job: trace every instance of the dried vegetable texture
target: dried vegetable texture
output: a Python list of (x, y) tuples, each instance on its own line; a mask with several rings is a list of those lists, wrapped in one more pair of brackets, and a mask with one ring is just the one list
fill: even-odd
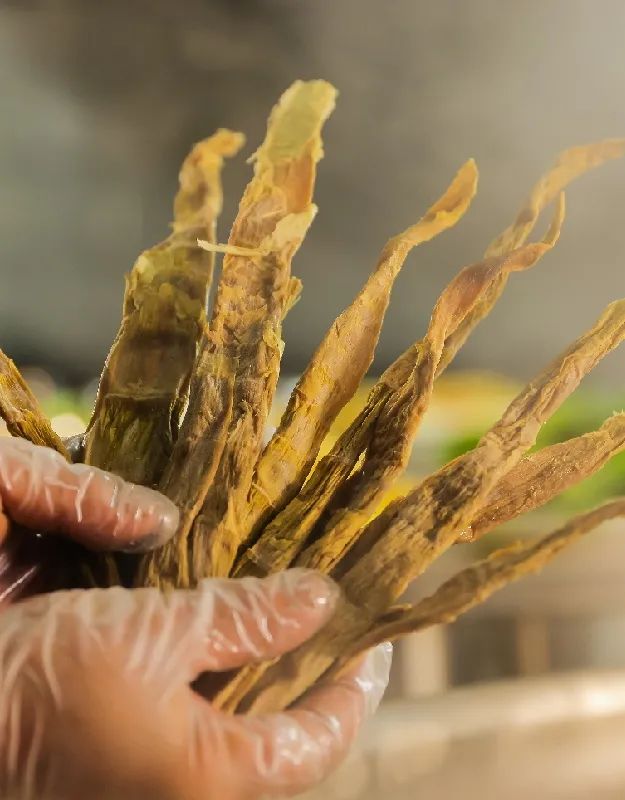
[(579, 339), (513, 401), (498, 423), (484, 436), (474, 450), (455, 460), (425, 480), (405, 498), (392, 504), (365, 528), (358, 541), (335, 573), (344, 592), (345, 602), (328, 626), (309, 642), (266, 671), (255, 687), (237, 704), (237, 709), (257, 713), (290, 705), (318, 679), (373, 626), (375, 620), (397, 601), (411, 580), (417, 577), (456, 540), (459, 533), (467, 527), (496, 484), (533, 444), (540, 428), (598, 361), (625, 338), (625, 301), (617, 301), (609, 306), (593, 328)]
[(332, 514), (323, 535), (301, 554), (297, 564), (330, 573), (378, 508), (387, 490), (406, 468), (418, 427), (429, 405), (439, 362), (448, 332), (455, 329), (490, 290), (492, 284), (501, 280), (501, 275), (530, 268), (557, 243), (564, 216), (564, 195), (560, 195), (553, 221), (543, 242), (522, 247), (507, 255), (488, 258), (482, 262), (465, 268), (448, 286), (436, 304), (426, 336), (419, 344), (415, 367), (409, 379), (384, 407), (376, 423), (360, 469), (350, 478), (348, 488), (341, 493), (341, 508)]
[[(336, 92), (326, 81), (297, 82), (286, 91), (270, 116), (265, 140), (254, 156), (254, 177), (245, 190), (229, 239), (210, 325), (204, 337), (191, 387), (192, 405), (201, 412), (199, 418), (187, 413), (181, 436), (185, 440), (220, 441), (227, 402), (231, 404), (230, 418), (215, 478), (209, 483), (191, 530), (182, 527), (168, 554), (155, 556), (162, 565), (147, 564), (142, 576), (156, 576), (165, 561), (174, 572), (155, 579), (157, 584), (191, 585), (202, 577), (228, 574), (238, 548), (253, 471), (260, 452), (265, 423), (277, 381), (282, 350), (281, 327), (283, 317), (294, 296), (289, 265), (317, 211), (312, 201), (317, 162), (322, 158), (321, 129), (334, 107)], [(233, 395), (230, 401), (225, 386), (231, 386)], [(176, 495), (170, 484), (168, 493)], [(177, 483), (176, 475), (169, 482)]]
[(458, 458), (428, 478), (405, 498), (391, 505), (373, 522), (361, 541), (367, 539), (372, 549), (356, 561), (358, 555), (353, 549), (345, 559), (343, 584), (349, 598), (370, 605), (363, 584), (364, 573), (368, 571), (375, 586), (373, 604), (392, 602), (405, 588), (409, 580), (420, 574), (429, 563), (453, 542), (458, 533), (467, 527), (500, 479), (511, 470), (534, 443), (540, 428), (602, 358), (620, 344), (625, 335), (625, 299), (610, 304), (594, 326), (584, 334), (512, 402), (498, 423), (484, 435), (474, 450)]
[(597, 472), (615, 455), (625, 449), (625, 413), (618, 413), (607, 419), (599, 429), (563, 442), (542, 449), (523, 458), (495, 487), (473, 521), (464, 538), (469, 541), (480, 538), (501, 524), (547, 503), (561, 493)]
[[(187, 587), (193, 584), (190, 568), (187, 538), (209, 488), (215, 477), (225, 445), (232, 414), (234, 376), (225, 374), (215, 389), (222, 393), (220, 398), (211, 399), (202, 391), (197, 390), (211, 375), (212, 362), (207, 356), (208, 330), (204, 326), (200, 349), (203, 355), (197, 361), (194, 373), (194, 385), (190, 395), (187, 417), (188, 423), (182, 427), (170, 461), (165, 471), (159, 487), (178, 507), (180, 512), (180, 524), (175, 542), (143, 558), (135, 581), (138, 586), (159, 586), (163, 588)], [(287, 292), (284, 313), (288, 312), (296, 302), (301, 292), (301, 282), (295, 278), (291, 278)], [(220, 417), (206, 418), (206, 408), (218, 408)]]
[[(375, 387), (368, 404), (351, 426), (328, 459), (341, 466), (345, 473), (347, 462), (355, 468), (363, 453), (357, 450), (361, 442), (366, 442), (365, 462), (338, 492), (338, 507), (324, 526), (325, 534), (298, 558), (297, 565), (330, 570), (346, 547), (350, 546), (360, 528), (373, 514), (384, 491), (404, 469), (419, 422), (427, 406), (427, 395), (415, 379), (421, 371), (421, 384), (430, 380), (423, 380), (426, 338), (413, 344), (389, 369)], [(561, 194), (561, 189), (590, 169), (625, 154), (625, 140), (620, 138), (569, 149), (560, 155), (551, 169), (537, 182), (514, 222), (499, 235), (486, 250), (486, 261), (504, 257), (523, 245), (544, 208)], [(513, 269), (505, 269), (499, 271), (469, 310), (447, 332), (443, 351), (436, 365), (436, 377), (443, 371), (472, 330), (490, 311), (501, 294)], [(254, 573), (263, 572), (259, 565), (265, 562), (253, 552), (244, 555), (245, 562), (256, 561), (255, 569), (241, 563), (241, 575), (245, 568)], [(556, 212), (554, 222), (544, 242), (553, 244), (563, 210), (563, 204)], [(297, 536), (300, 541), (308, 534), (299, 527)], [(313, 474), (313, 481), (324, 476)], [(385, 402), (381, 401), (380, 395), (387, 395)]]
[[(625, 413), (610, 417), (598, 430), (528, 455), (539, 429), (597, 362), (625, 338), (625, 300), (610, 305), (596, 324), (521, 393), (473, 450), (454, 460), (375, 516), (384, 493), (403, 469), (435, 382), (477, 323), (486, 316), (502, 292), (511, 272), (529, 268), (557, 242), (564, 211), (562, 189), (589, 169), (625, 154), (624, 138), (566, 150), (534, 188), (514, 222), (488, 247), (484, 260), (461, 271), (440, 296), (424, 338), (415, 342), (389, 367), (371, 391), (364, 409), (325, 457), (315, 464), (329, 425), (351, 399), (370, 364), (394, 281), (410, 249), (454, 225), (466, 211), (475, 192), (477, 170), (470, 160), (421, 221), (388, 242), (365, 286), (328, 332), (296, 388), (277, 431), (262, 453), (262, 438), (279, 371), (282, 321), (301, 293), (301, 282), (291, 276), (291, 261), (314, 217), (313, 192), (323, 124), (334, 107), (335, 89), (323, 81), (297, 82), (283, 95), (269, 119), (266, 139), (256, 153), (254, 175), (244, 194), (227, 245), (216, 245), (215, 222), (221, 206), (220, 172), (223, 158), (238, 151), (243, 137), (224, 130), (197, 146), (183, 165), (172, 236), (140, 257), (128, 278), (122, 325), (106, 364), (84, 449), (85, 460), (161, 489), (181, 508), (181, 523), (174, 541), (141, 561), (135, 583), (163, 588), (188, 587), (207, 575), (262, 574), (294, 565), (317, 567), (339, 581), (343, 596), (333, 620), (312, 640), (276, 662), (245, 668), (221, 683), (212, 701), (226, 711), (258, 713), (286, 708), (323, 675), (343, 668), (353, 655), (372, 644), (451, 619), (508, 582), (544, 565), (559, 551), (604, 520), (625, 514), (625, 500), (617, 500), (575, 519), (550, 536), (500, 551), (446, 582), (432, 596), (410, 608), (395, 605), (406, 587), (464, 533), (479, 537), (502, 522), (541, 505), (600, 468), (625, 445)], [(72, 442), (71, 452), (58, 440), (11, 361), (0, 356), (0, 410), (11, 431), (77, 459), (83, 452)], [(16, 583), (34, 561), (27, 536), (7, 538), (0, 552), (0, 593)], [(89, 570), (87, 557), (59, 550), (45, 554), (46, 564), (64, 566), (69, 584), (78, 569)], [(204, 312), (215, 253), (226, 254), (210, 324)], [(525, 244), (543, 209), (557, 200), (552, 225), (543, 242)], [(119, 582), (115, 560), (98, 563), (110, 571), (101, 583)]]
[(371, 364), (395, 280), (412, 248), (430, 240), (456, 224), (466, 212), (476, 192), (478, 175), (474, 160), (469, 160), (461, 168), (448, 188), (417, 223), (389, 240), (382, 251), (375, 269), (355, 299), (333, 323), (295, 387), (278, 428), (259, 459), (248, 503), (243, 544), (262, 526), (275, 510), (283, 507), (299, 491), (317, 456), (322, 442), (339, 412), (354, 395)]
[(170, 457), (182, 414), (187, 402), (188, 388), (212, 278), (214, 256), (197, 246), (197, 237), (214, 240), (216, 223), (222, 206), (221, 170), (224, 158), (235, 155), (244, 143), (243, 135), (222, 129), (194, 147), (184, 162), (180, 174), (180, 187), (174, 203), (173, 231), (165, 241), (140, 255), (127, 279), (121, 327), (108, 357), (100, 382), (94, 411), (85, 438), (84, 458), (86, 462), (116, 473), (128, 480), (141, 484), (156, 485)]
[(8, 430), (11, 435), (26, 439), (37, 445), (50, 447), (56, 450), (69, 460), (69, 455), (62, 441), (54, 431), (48, 419), (40, 407), (38, 402), (12, 360), (0, 350), (0, 415), (5, 422)]
[[(414, 397), (413, 406), (420, 401), (414, 391), (414, 366), (420, 359), (423, 343), (419, 340), (407, 350), (386, 372), (374, 388), (366, 406), (321, 464), (317, 466), (304, 491), (308, 496), (295, 498), (297, 506), (303, 502), (310, 511), (306, 515), (306, 523), (303, 527), (295, 520), (304, 513), (301, 506), (294, 509), (292, 526), (297, 529), (296, 535), (282, 532), (280, 563), (284, 566), (295, 556), (370, 444), (371, 437), (385, 406), (393, 414), (402, 394)], [(551, 169), (538, 181), (515, 221), (496, 238), (486, 251), (486, 258), (502, 257), (525, 242), (543, 209), (558, 196), (563, 187), (590, 169), (625, 153), (625, 140), (618, 139), (569, 149), (560, 155)], [(444, 349), (436, 370), (437, 376), (447, 366), (472, 329), (487, 315), (503, 291), (511, 270), (501, 270), (478, 301), (455, 328), (463, 333), (456, 339), (454, 329), (447, 336)], [(272, 541), (281, 522), (277, 520), (263, 535), (267, 550), (261, 542), (256, 548), (243, 553), (235, 571), (236, 575), (265, 574), (267, 563), (272, 563), (278, 548)], [(361, 508), (357, 511), (352, 505), (344, 512), (342, 520), (335, 516), (331, 524), (337, 525), (338, 554), (349, 544), (366, 514)], [(326, 556), (320, 544), (313, 544), (313, 549), (301, 558), (301, 565), (321, 566), (321, 559), (336, 560), (337, 549), (333, 544)], [(369, 491), (363, 488), (364, 477), (356, 475), (340, 497), (338, 505), (345, 505), (355, 491)], [(395, 468), (388, 471), (385, 481), (387, 486), (401, 469), (402, 452), (396, 455)], [(403, 451), (407, 451), (416, 429), (416, 423), (406, 432)], [(287, 507), (282, 514), (288, 528), (291, 509)], [(375, 510), (375, 498), (372, 493), (368, 511)]]
[(283, 348), (281, 328), (290, 287), (291, 259), (301, 244), (317, 210), (312, 201), (317, 163), (322, 156), (321, 129), (334, 107), (336, 91), (324, 81), (296, 84), (287, 91), (271, 115), (266, 139), (256, 155), (254, 178), (246, 189), (230, 239), (231, 244), (246, 246), (258, 252), (257, 256), (226, 255), (211, 326), (213, 359), (234, 365), (234, 387), (233, 414), (216, 479), (209, 489), (201, 512), (195, 521), (191, 541), (193, 578), (228, 575), (243, 537), (243, 529), (248, 495), (278, 377)]
[[(505, 256), (492, 258), (465, 268), (445, 289), (435, 307), (426, 337), (414, 346), (416, 357), (412, 372), (402, 386), (386, 395), (377, 384), (372, 393), (375, 421), (361, 426), (359, 417), (318, 465), (298, 496), (266, 527), (257, 543), (245, 552), (237, 566), (236, 575), (261, 575), (287, 568), (299, 554), (325, 510), (339, 490), (345, 507), (333, 515), (329, 523), (327, 535), (320, 537), (297, 564), (329, 572), (374, 512), (385, 490), (404, 469), (416, 430), (429, 402), (435, 374), (447, 332), (457, 326), (501, 272), (519, 271), (533, 266), (557, 241), (564, 214), (563, 197), (558, 204), (553, 222), (543, 242), (529, 245)], [(364, 465), (346, 487), (345, 483), (365, 450)]]
[[(215, 478), (224, 449), (232, 416), (234, 376), (222, 371), (221, 381), (213, 388), (220, 396), (214, 397), (193, 390), (202, 378), (207, 385), (212, 374), (213, 361), (201, 355), (196, 364), (191, 390), (188, 410), (170, 461), (158, 488), (178, 506), (180, 513), (179, 528), (173, 540), (162, 548), (143, 557), (137, 570), (136, 585), (158, 587), (164, 590), (192, 587), (196, 581), (191, 572), (187, 540), (194, 521), (201, 508), (209, 488)], [(211, 409), (211, 416), (207, 415), (207, 409)], [(202, 342), (208, 337), (205, 331)]]
[[(558, 156), (553, 166), (536, 183), (513, 223), (494, 239), (486, 251), (486, 256), (502, 255), (522, 245), (532, 231), (541, 213), (561, 192), (570, 183), (587, 172), (611, 160), (623, 157), (625, 153), (625, 138), (611, 139), (567, 149)], [(488, 315), (504, 290), (508, 276), (502, 274), (498, 281), (493, 282), (488, 292), (446, 341), (445, 350), (438, 367), (439, 374), (449, 365), (476, 325)]]
[(565, 548), (606, 521), (625, 515), (625, 500), (618, 499), (575, 517), (553, 533), (537, 540), (522, 542), (497, 550), (484, 559), (461, 571), (443, 584), (430, 596), (413, 605), (393, 608), (376, 620), (372, 629), (357, 644), (350, 653), (337, 662), (337, 668), (349, 662), (352, 656), (377, 644), (415, 632), (434, 625), (453, 622), (457, 617), (486, 600), (492, 594), (506, 585), (542, 568)]

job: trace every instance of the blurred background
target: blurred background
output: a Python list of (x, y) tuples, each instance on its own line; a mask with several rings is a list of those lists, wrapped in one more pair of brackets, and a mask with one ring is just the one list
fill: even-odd
[[(304, 281), (304, 297), (286, 322), (284, 378), (271, 424), (276, 422), (291, 385), (329, 324), (357, 292), (385, 241), (420, 216), (467, 157), (474, 156), (480, 169), (480, 193), (462, 224), (412, 255), (397, 283), (372, 373), (373, 377), (425, 329), (435, 297), (459, 267), (478, 259), (491, 238), (510, 222), (532, 183), (563, 147), (625, 134), (624, 5), (620, 0), (530, 0), (520, 3), (401, 0), (182, 0), (177, 1), (0, 0), (0, 282), (0, 345), (24, 370), (61, 435), (77, 433), (88, 419), (100, 369), (119, 322), (124, 277), (139, 252), (165, 236), (180, 162), (192, 143), (224, 125), (247, 134), (249, 155), (262, 138), (268, 109), (294, 78), (324, 77), (340, 89), (338, 108), (328, 124), (316, 196), (320, 212), (293, 269)], [(387, 706), (341, 773), (321, 791), (324, 798), (412, 798), (421, 790), (431, 798), (480, 797), (608, 798), (625, 797), (625, 775), (615, 767), (618, 723), (625, 712), (625, 543), (620, 525), (613, 525), (574, 548), (542, 574), (504, 591), (451, 627), (432, 629), (399, 646)], [(622, 295), (624, 162), (613, 162), (575, 182), (568, 193), (568, 213), (561, 241), (535, 271), (514, 278), (489, 320), (479, 327), (438, 388), (401, 490), (472, 445), (528, 378), (592, 322), (608, 302)], [(541, 511), (475, 546), (457, 547), (411, 591), (415, 598), (504, 538), (547, 532), (565, 516), (623, 490), (625, 459), (617, 457), (602, 473)], [(597, 427), (606, 416), (625, 407), (624, 349), (606, 360), (540, 435), (542, 445)], [(225, 239), (250, 169), (242, 157), (228, 164), (224, 177), (226, 197), (219, 238)]]

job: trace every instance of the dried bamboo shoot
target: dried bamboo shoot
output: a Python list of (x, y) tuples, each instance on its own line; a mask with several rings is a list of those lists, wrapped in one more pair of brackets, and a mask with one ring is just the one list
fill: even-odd
[(197, 247), (197, 237), (214, 239), (216, 220), (221, 210), (222, 198), (220, 175), (224, 157), (235, 155), (243, 143), (243, 135), (222, 130), (195, 146), (183, 164), (180, 174), (180, 188), (174, 204), (173, 232), (165, 241), (140, 255), (127, 280), (122, 323), (102, 374), (94, 411), (85, 438), (85, 461), (118, 474), (136, 483), (156, 485), (170, 456), (187, 399), (189, 381), (195, 360), (197, 343), (204, 318), (213, 269), (214, 256)]
[(477, 187), (477, 169), (471, 159), (464, 164), (446, 191), (416, 224), (389, 240), (382, 251), (375, 269), (354, 301), (335, 321), (319, 346), (293, 392), (278, 428), (259, 459), (249, 499), (244, 544), (272, 513), (284, 507), (298, 491), (317, 456), (322, 442), (337, 414), (351, 398), (363, 379), (371, 363), (395, 279), (411, 249), (433, 238), (457, 223), (469, 207)]
[(53, 430), (49, 421), (40, 407), (35, 397), (21, 375), (13, 361), (0, 350), (0, 415), (5, 422), (8, 430), (11, 435), (26, 439), (37, 445), (50, 447), (56, 450), (69, 460), (69, 455), (62, 441)]

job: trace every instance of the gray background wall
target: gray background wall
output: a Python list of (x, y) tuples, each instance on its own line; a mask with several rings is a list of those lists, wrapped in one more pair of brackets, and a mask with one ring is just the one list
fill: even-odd
[[(412, 256), (398, 283), (375, 367), (380, 368), (423, 329), (437, 293), (460, 265), (476, 260), (491, 237), (510, 220), (531, 183), (561, 148), (608, 136), (625, 135), (625, 4), (616, 0), (456, 0), (233, 0), (229, 2), (144, 0), (23, 0), (0, 3), (0, 344), (19, 360), (44, 364), (63, 380), (85, 380), (97, 372), (118, 324), (123, 277), (138, 251), (164, 235), (179, 162), (190, 144), (222, 124), (246, 131), (252, 148), (261, 138), (267, 111), (283, 89), (296, 77), (326, 77), (341, 91), (338, 108), (328, 126), (317, 196), (321, 212), (294, 268), (306, 285), (303, 299), (286, 324), (286, 369), (299, 370), (326, 327), (357, 290), (385, 239), (417, 218), (467, 156), (475, 156), (481, 169), (481, 189), (471, 213), (459, 227)], [(457, 363), (466, 367), (490, 367), (526, 377), (593, 320), (607, 301), (623, 294), (625, 163), (615, 163), (583, 179), (569, 192), (569, 215), (560, 245), (533, 273), (515, 277), (497, 311), (477, 332)], [(220, 233), (224, 239), (249, 171), (242, 158), (226, 171), (227, 202)], [(615, 355), (599, 371), (596, 380), (620, 384), (625, 354)]]

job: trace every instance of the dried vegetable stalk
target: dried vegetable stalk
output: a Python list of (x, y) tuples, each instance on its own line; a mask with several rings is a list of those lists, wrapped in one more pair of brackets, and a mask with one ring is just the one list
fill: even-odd
[[(204, 392), (196, 391), (211, 374), (212, 362), (206, 358), (208, 331), (204, 328), (201, 339), (201, 352), (205, 355), (196, 362), (194, 374), (195, 383), (190, 395), (186, 424), (182, 428), (169, 463), (158, 488), (176, 503), (180, 511), (180, 524), (175, 543), (143, 558), (136, 579), (137, 586), (158, 586), (162, 588), (187, 587), (192, 585), (196, 579), (191, 575), (187, 537), (217, 471), (224, 448), (232, 415), (234, 376), (225, 374), (216, 389), (222, 393), (221, 397), (208, 402)], [(287, 291), (284, 313), (288, 312), (296, 302), (301, 292), (301, 281), (291, 277)], [(205, 405), (219, 409), (220, 416), (208, 419), (205, 415)]]
[[(276, 434), (261, 454), (262, 433), (280, 369), (282, 320), (300, 295), (301, 283), (289, 273), (291, 262), (315, 214), (312, 196), (321, 147), (321, 129), (334, 104), (335, 90), (324, 81), (295, 82), (274, 109), (227, 245), (215, 245), (214, 223), (222, 202), (219, 175), (223, 157), (235, 153), (243, 139), (223, 130), (196, 148), (183, 167), (172, 236), (140, 257), (128, 281), (122, 326), (106, 365), (86, 443), (86, 459), (136, 480), (156, 485), (181, 507), (181, 524), (174, 542), (141, 561), (136, 586), (189, 587), (206, 575), (261, 574), (295, 564), (319, 567), (342, 585), (342, 599), (334, 618), (313, 640), (275, 663), (241, 669), (214, 697), (215, 705), (229, 711), (271, 712), (288, 706), (323, 675), (339, 669), (357, 652), (377, 642), (453, 618), (501, 586), (549, 561), (557, 552), (603, 520), (625, 514), (625, 500), (618, 500), (577, 518), (543, 540), (505, 549), (459, 574), (414, 608), (395, 605), (406, 586), (467, 530), (479, 537), (503, 521), (540, 505), (597, 470), (625, 446), (625, 413), (610, 418), (596, 431), (526, 456), (541, 426), (600, 359), (625, 337), (625, 300), (610, 305), (598, 322), (519, 395), (473, 450), (450, 463), (375, 516), (383, 494), (403, 468), (435, 380), (500, 295), (511, 272), (531, 267), (557, 240), (565, 207), (559, 199), (549, 233), (541, 243), (525, 244), (539, 216), (571, 180), (595, 166), (625, 154), (625, 139), (613, 140), (566, 151), (536, 185), (516, 219), (488, 248), (484, 261), (464, 269), (441, 294), (426, 333), (390, 366), (374, 387), (363, 410), (326, 457), (313, 466), (330, 424), (354, 393), (372, 359), (393, 283), (410, 248), (457, 223), (475, 194), (476, 168), (470, 160), (421, 221), (388, 243), (362, 291), (330, 329), (295, 390)], [(55, 447), (68, 456), (11, 362), (0, 356), (0, 410), (13, 433)], [(215, 250), (226, 253), (210, 325), (204, 312)], [(1, 551), (0, 574), (13, 567)], [(103, 582), (120, 580), (113, 572)]]
[(290, 261), (299, 247), (316, 212), (312, 199), (317, 163), (322, 155), (320, 130), (334, 107), (336, 90), (324, 81), (297, 82), (284, 94), (270, 116), (265, 140), (255, 155), (255, 173), (243, 196), (229, 239), (210, 327), (203, 341), (190, 391), (196, 408), (201, 410), (200, 418), (187, 414), (182, 434), (187, 441), (193, 434), (207, 441), (219, 441), (218, 431), (226, 414), (224, 385), (232, 386), (231, 416), (214, 480), (207, 485), (202, 507), (189, 532), (182, 526), (175, 541), (168, 546), (169, 554), (149, 558), (142, 576), (162, 575), (165, 559), (175, 574), (163, 576), (163, 580), (186, 586), (207, 575), (227, 575), (238, 547), (246, 499), (262, 441), (263, 430), (277, 380), (282, 349), (281, 322), (294, 291), (290, 278)]
[[(570, 183), (590, 170), (611, 160), (623, 157), (625, 153), (625, 137), (570, 148), (559, 155), (551, 169), (536, 183), (513, 223), (494, 239), (486, 251), (486, 256), (500, 255), (520, 246), (525, 242), (532, 231), (541, 213), (561, 192)], [(481, 301), (448, 338), (438, 369), (439, 374), (443, 372), (463, 345), (476, 325), (487, 316), (503, 292), (508, 276), (502, 275), (499, 280), (494, 282)]]
[(453, 542), (457, 534), (469, 525), (500, 479), (510, 471), (533, 444), (540, 428), (602, 358), (619, 345), (625, 336), (625, 299), (610, 304), (594, 326), (577, 340), (512, 402), (498, 423), (484, 435), (474, 450), (456, 459), (428, 478), (405, 498), (393, 504), (371, 523), (369, 536), (366, 530), (363, 537), (373, 546), (356, 562), (353, 550), (345, 558), (343, 583), (347, 594), (353, 601), (368, 602), (363, 591), (363, 574), (372, 569), (375, 573), (375, 603), (390, 602), (403, 592), (409, 580), (421, 573), (430, 562)]
[(462, 167), (444, 193), (417, 223), (388, 241), (382, 251), (375, 269), (355, 299), (333, 323), (293, 391), (278, 428), (260, 457), (249, 497), (243, 544), (261, 527), (274, 510), (283, 507), (299, 490), (318, 454), (322, 442), (338, 413), (352, 398), (371, 364), (394, 282), (412, 248), (430, 240), (456, 224), (468, 209), (476, 191), (478, 174), (474, 161), (469, 159)]
[(559, 237), (564, 214), (564, 195), (560, 195), (552, 224), (543, 242), (519, 248), (508, 255), (488, 258), (481, 263), (465, 268), (442, 294), (435, 307), (427, 334), (420, 344), (413, 374), (380, 414), (367, 449), (362, 467), (350, 480), (349, 490), (341, 494), (342, 507), (331, 516), (323, 535), (298, 558), (298, 566), (331, 572), (380, 504), (387, 490), (406, 467), (417, 430), (430, 401), (437, 369), (448, 331), (454, 330), (490, 290), (491, 284), (501, 282), (501, 275), (530, 268), (555, 245)]
[[(284, 568), (300, 550), (327, 507), (355, 468), (371, 441), (371, 436), (386, 406), (392, 423), (402, 393), (413, 396), (413, 406), (420, 402), (412, 384), (405, 388), (407, 382), (414, 384), (415, 363), (420, 361), (423, 342), (413, 344), (386, 372), (374, 388), (365, 408), (314, 471), (303, 491), (295, 500), (293, 508), (287, 507), (265, 532), (257, 546), (243, 553), (235, 571), (235, 575), (264, 574), (277, 557), (280, 565), (273, 568)], [(486, 259), (506, 255), (524, 243), (533, 229), (542, 210), (573, 180), (593, 168), (625, 154), (625, 139), (616, 139), (569, 149), (560, 155), (551, 169), (537, 182), (514, 222), (497, 237), (486, 250)], [(359, 526), (376, 507), (377, 493), (371, 492), (368, 503), (363, 497), (353, 503), (349, 502), (354, 493), (371, 491), (362, 487), (366, 480), (358, 475), (340, 499), (343, 505), (350, 504), (340, 518), (334, 517), (327, 528), (336, 527), (337, 531), (332, 543), (313, 544), (313, 550), (301, 558), (301, 565), (324, 568), (323, 559), (329, 558), (331, 562), (349, 545)], [(443, 371), (472, 330), (490, 311), (503, 291), (511, 270), (501, 270), (474, 306), (447, 335), (444, 349), (436, 368), (437, 375)], [(396, 472), (391, 468), (379, 488), (380, 493), (403, 468), (401, 461), (406, 456), (399, 452), (396, 457)], [(416, 431), (418, 421), (405, 431), (404, 454)], [(299, 400), (294, 392), (293, 403)]]
[(197, 237), (214, 240), (216, 221), (222, 208), (221, 170), (224, 157), (235, 155), (244, 143), (243, 135), (226, 130), (220, 130), (211, 137), (195, 145), (183, 164), (180, 174), (180, 187), (174, 205), (173, 231), (165, 241), (141, 254), (127, 279), (121, 327), (109, 355), (100, 382), (94, 412), (85, 437), (85, 461), (118, 474), (137, 483), (156, 485), (170, 457), (184, 407), (212, 277), (214, 256), (197, 247)]
[(607, 419), (599, 429), (557, 444), (542, 449), (525, 457), (496, 485), (471, 525), (465, 540), (476, 540), (501, 524), (547, 503), (559, 494), (600, 470), (613, 456), (625, 449), (625, 413), (618, 413)]
[[(193, 391), (192, 384), (188, 410), (171, 458), (159, 486), (160, 490), (177, 504), (180, 512), (179, 528), (173, 540), (162, 548), (143, 557), (140, 563), (136, 578), (136, 585), (158, 587), (162, 589), (189, 588), (197, 581), (191, 571), (187, 538), (210, 486), (215, 478), (226, 443), (233, 410), (234, 376), (223, 371), (221, 381), (214, 391), (219, 392), (219, 397), (212, 399)], [(194, 381), (199, 381), (202, 376), (207, 383), (212, 371), (212, 361), (199, 357), (194, 374)], [(202, 405), (209, 399), (216, 410), (208, 418)]]
[[(366, 450), (363, 467), (341, 498), (346, 507), (334, 515), (328, 525), (328, 532), (304, 555), (297, 565), (330, 571), (375, 509), (383, 492), (405, 466), (416, 429), (428, 405), (438, 362), (448, 331), (455, 328), (499, 274), (526, 269), (534, 265), (557, 241), (564, 213), (564, 202), (561, 198), (551, 227), (544, 241), (521, 248), (506, 256), (491, 258), (465, 268), (445, 289), (436, 305), (426, 337), (415, 345), (416, 361), (412, 373), (400, 389), (386, 397), (375, 387), (372, 394), (382, 395), (375, 406), (375, 425), (359, 426), (357, 420), (339, 440), (331, 452), (321, 461), (300, 493), (264, 530), (258, 542), (246, 551), (237, 566), (236, 575), (265, 574), (287, 568), (299, 554), (326, 507), (347, 479), (362, 453)], [(346, 444), (351, 455), (345, 459)]]
[(625, 500), (620, 499), (603, 504), (598, 508), (577, 516), (554, 532), (536, 541), (521, 542), (495, 551), (486, 558), (461, 571), (443, 584), (431, 595), (414, 605), (394, 608), (375, 621), (373, 629), (365, 635), (350, 652), (337, 663), (337, 667), (349, 662), (352, 656), (378, 644), (435, 625), (452, 622), (459, 616), (484, 601), (492, 594), (506, 585), (542, 568), (564, 549), (601, 524), (613, 518), (625, 516)]
[(35, 397), (12, 360), (0, 350), (0, 415), (5, 422), (8, 430), (11, 435), (27, 439), (37, 445), (50, 447), (56, 450), (69, 459), (67, 451), (62, 441), (53, 430), (49, 421), (40, 407)]
[(295, 652), (283, 657), (278, 665), (267, 670), (257, 684), (235, 707), (240, 710), (258, 713), (289, 706), (318, 679), (373, 626), (375, 620), (395, 603), (411, 581), (419, 575), (454, 542), (460, 532), (468, 526), (496, 483), (510, 470), (533, 443), (540, 428), (598, 361), (625, 338), (625, 299), (610, 305), (594, 327), (579, 339), (513, 401), (498, 423), (486, 434), (474, 450), (458, 458), (425, 480), (405, 498), (392, 504), (364, 529), (358, 542), (347, 555), (337, 575), (345, 597), (342, 607), (325, 629)]
[[(357, 533), (359, 525), (364, 524), (375, 510), (380, 496), (404, 468), (422, 411), (408, 415), (407, 425), (403, 422), (401, 411), (407, 409), (400, 396), (412, 397), (412, 409), (425, 402), (422, 393), (415, 391), (414, 377), (417, 367), (412, 366), (423, 361), (423, 341), (414, 343), (386, 373), (373, 391), (371, 401), (348, 430), (329, 458), (340, 462), (340, 449), (348, 442), (360, 442), (356, 432), (363, 434), (368, 427), (378, 431), (379, 448), (369, 441), (367, 455), (370, 462), (349, 479), (348, 490), (341, 493), (341, 507), (325, 526), (326, 534), (299, 558), (298, 565), (329, 570)], [(617, 139), (569, 149), (560, 155), (551, 169), (537, 182), (514, 222), (493, 241), (486, 251), (486, 259), (505, 256), (523, 244), (533, 229), (542, 210), (557, 197), (572, 180), (606, 161), (625, 155), (625, 139)], [(501, 269), (478, 299), (447, 335), (443, 352), (436, 366), (436, 376), (443, 371), (472, 330), (490, 311), (503, 291), (512, 269)], [(394, 391), (384, 411), (378, 397), (385, 384)], [(354, 466), (361, 454), (353, 446), (349, 460)], [(385, 418), (396, 433), (385, 436)], [(557, 211), (552, 230), (557, 229), (557, 219), (563, 208)], [(379, 451), (378, 458), (371, 458), (371, 449)], [(386, 463), (387, 467), (381, 469), (376, 462)], [(256, 556), (252, 551), (247, 556), (248, 561)], [(550, 241), (551, 230), (545, 241)]]
[(249, 247), (258, 251), (258, 257), (226, 255), (211, 325), (213, 358), (218, 362), (235, 364), (233, 415), (216, 479), (209, 489), (201, 511), (195, 521), (191, 536), (192, 571), (195, 578), (228, 575), (242, 539), (247, 497), (277, 382), (282, 351), (281, 325), (291, 293), (290, 270), (292, 257), (299, 248), (316, 213), (312, 199), (316, 175), (316, 165), (322, 156), (321, 129), (334, 108), (336, 91), (324, 81), (296, 82), (283, 96), (271, 115), (265, 141), (255, 156), (255, 175), (244, 194), (230, 237), (230, 244)]

